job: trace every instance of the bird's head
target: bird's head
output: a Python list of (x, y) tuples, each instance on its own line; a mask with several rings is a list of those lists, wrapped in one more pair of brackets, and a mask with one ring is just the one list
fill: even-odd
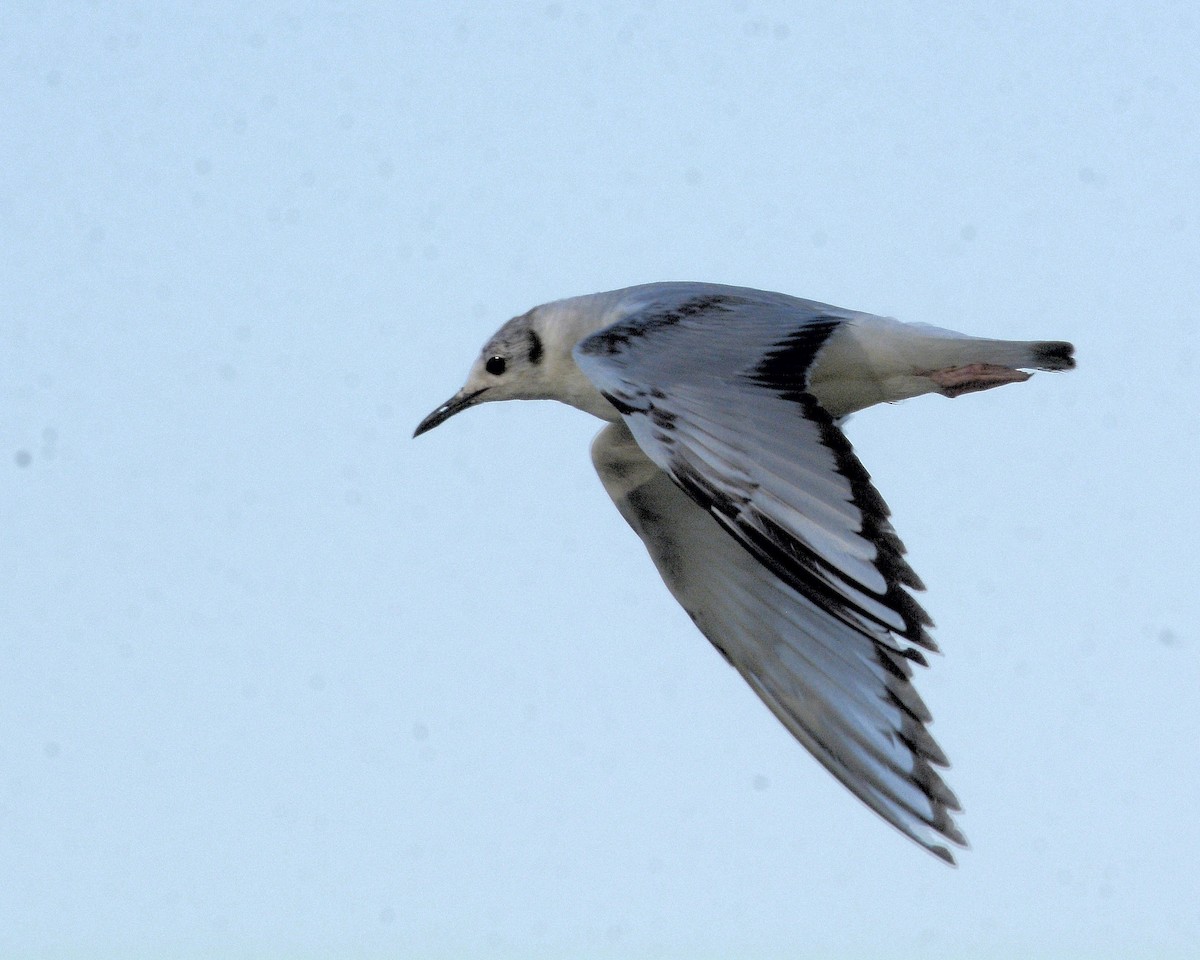
[(548, 338), (544, 308), (538, 307), (507, 322), (489, 339), (474, 362), (463, 386), (457, 393), (422, 420), (415, 430), (414, 437), (434, 428), (461, 411), (484, 402), (515, 399), (541, 399), (553, 397), (554, 358), (547, 355), (548, 339), (555, 348), (552, 337)]
[(484, 402), (517, 399), (553, 399), (571, 405), (607, 420), (617, 420), (615, 408), (607, 401), (576, 365), (571, 352), (581, 339), (618, 319), (628, 311), (625, 289), (546, 303), (508, 321), (488, 340), (473, 364), (463, 387), (452, 397), (423, 419), (416, 429), (414, 436), (427, 432), (461, 411)]

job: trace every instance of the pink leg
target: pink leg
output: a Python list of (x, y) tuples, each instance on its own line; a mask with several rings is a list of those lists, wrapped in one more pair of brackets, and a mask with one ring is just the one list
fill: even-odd
[(984, 390), (1009, 383), (1022, 382), (1029, 379), (1031, 374), (1018, 370), (994, 364), (978, 363), (964, 366), (932, 371), (926, 375), (938, 386), (940, 394), (952, 398), (965, 394)]

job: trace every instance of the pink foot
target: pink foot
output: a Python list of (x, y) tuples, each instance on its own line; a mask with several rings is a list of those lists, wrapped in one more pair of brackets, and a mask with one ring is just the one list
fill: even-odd
[(965, 394), (984, 390), (1009, 383), (1022, 382), (1029, 379), (1031, 374), (1018, 370), (994, 364), (979, 363), (933, 371), (926, 375), (938, 386), (940, 394), (952, 398)]

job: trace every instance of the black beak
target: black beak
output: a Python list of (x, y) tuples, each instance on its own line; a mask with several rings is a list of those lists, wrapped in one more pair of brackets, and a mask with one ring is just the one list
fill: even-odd
[(438, 407), (420, 422), (413, 434), (414, 438), (430, 430), (444, 422), (457, 413), (473, 405), (479, 396), (486, 391), (487, 387), (467, 393), (461, 391), (449, 400)]

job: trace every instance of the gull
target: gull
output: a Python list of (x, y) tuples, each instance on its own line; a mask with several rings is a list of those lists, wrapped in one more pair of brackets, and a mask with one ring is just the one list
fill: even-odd
[(953, 816), (962, 807), (937, 770), (950, 764), (927, 728), (932, 716), (912, 684), (913, 666), (927, 664), (932, 621), (912, 595), (925, 587), (906, 561), (887, 507), (839, 426), (848, 415), (872, 405), (934, 392), (949, 398), (1029, 379), (1028, 371), (1073, 369), (1073, 346), (1067, 342), (990, 340), (759, 290), (707, 283), (665, 281), (549, 302), (507, 322), (485, 344), (460, 391), (419, 423), (414, 438), (481, 402), (518, 399), (555, 399), (609, 421), (592, 443), (592, 460), (605, 490), (646, 547), (668, 589), (701, 631), (798, 741), (862, 802), (913, 841), (953, 865), (951, 845), (967, 846)]

